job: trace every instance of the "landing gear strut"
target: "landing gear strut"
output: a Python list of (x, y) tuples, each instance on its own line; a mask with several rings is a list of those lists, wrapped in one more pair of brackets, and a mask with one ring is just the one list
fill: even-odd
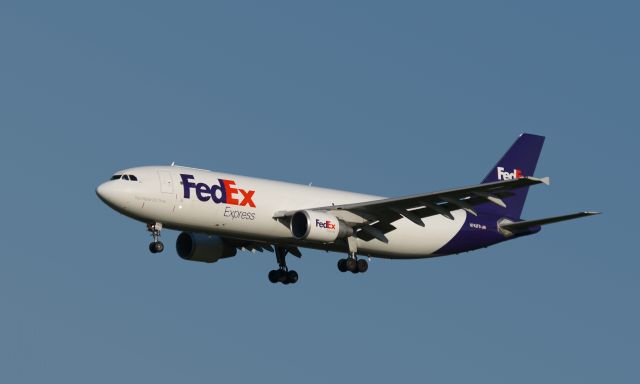
[(151, 234), (153, 238), (153, 242), (149, 243), (149, 249), (151, 253), (159, 253), (163, 251), (165, 246), (163, 244), (160, 240), (159, 242), (160, 232), (162, 228), (162, 223), (147, 223), (147, 229)]
[(348, 238), (349, 252), (348, 258), (338, 260), (337, 266), (340, 272), (344, 272), (349, 271), (355, 274), (358, 273), (365, 273), (368, 269), (368, 263), (366, 260), (357, 258), (357, 251), (356, 238), (352, 236)]
[(276, 257), (279, 267), (277, 270), (271, 270), (268, 275), (269, 281), (272, 283), (277, 283), (279, 282), (286, 285), (289, 284), (295, 284), (298, 280), (298, 273), (294, 270), (288, 270), (285, 257), (288, 252), (287, 249), (279, 246), (275, 246)]

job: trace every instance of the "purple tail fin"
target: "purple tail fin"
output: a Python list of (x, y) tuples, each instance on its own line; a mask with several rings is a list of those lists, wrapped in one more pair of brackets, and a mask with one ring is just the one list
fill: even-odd
[[(485, 183), (513, 179), (526, 176), (533, 176), (536, 166), (545, 138), (541, 136), (531, 134), (523, 133), (518, 138), (504, 155), (489, 172), (482, 182)], [(477, 207), (479, 212), (494, 214), (500, 216), (504, 216), (516, 219), (520, 217), (527, 195), (528, 187), (513, 190), (514, 195), (503, 199), (507, 207), (503, 208), (492, 203), (483, 204)]]

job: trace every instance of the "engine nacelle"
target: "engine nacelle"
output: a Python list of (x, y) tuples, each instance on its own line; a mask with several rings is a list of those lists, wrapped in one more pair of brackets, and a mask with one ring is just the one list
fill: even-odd
[(208, 263), (213, 263), (221, 258), (225, 258), (235, 256), (236, 252), (236, 248), (228, 244), (221, 238), (217, 236), (198, 233), (183, 232), (177, 237), (176, 246), (177, 252), (180, 257), (186, 260), (203, 262)]
[(330, 214), (323, 212), (303, 210), (295, 213), (291, 218), (290, 227), (291, 232), (294, 237), (301, 240), (308, 240), (324, 242), (333, 242), (338, 238), (350, 236), (353, 232), (352, 228), (347, 225), (334, 216)]

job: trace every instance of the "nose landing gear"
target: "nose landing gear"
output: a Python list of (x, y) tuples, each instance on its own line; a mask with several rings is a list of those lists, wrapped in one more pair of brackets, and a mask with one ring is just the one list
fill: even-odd
[(147, 223), (147, 229), (151, 234), (153, 238), (153, 242), (149, 243), (149, 249), (151, 253), (159, 253), (163, 251), (165, 246), (163, 244), (160, 240), (159, 242), (160, 232), (162, 228), (162, 223)]
[(279, 267), (277, 270), (271, 270), (268, 275), (269, 281), (272, 283), (277, 283), (279, 282), (286, 285), (289, 284), (295, 284), (298, 280), (299, 276), (295, 270), (288, 270), (285, 258), (288, 251), (287, 249), (279, 246), (275, 246), (276, 257)]

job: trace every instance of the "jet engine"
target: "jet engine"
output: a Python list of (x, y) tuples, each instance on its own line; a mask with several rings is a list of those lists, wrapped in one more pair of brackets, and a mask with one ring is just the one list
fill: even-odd
[(300, 240), (307, 240), (318, 241), (328, 243), (333, 242), (338, 238), (343, 238), (351, 235), (353, 232), (352, 228), (334, 216), (328, 213), (315, 211), (304, 210), (296, 212), (292, 217), (290, 224), (290, 229), (294, 237)]
[(217, 236), (198, 233), (183, 232), (177, 237), (176, 246), (177, 252), (180, 257), (186, 260), (203, 262), (208, 263), (213, 263), (221, 258), (225, 258), (235, 256), (236, 252), (236, 248), (228, 244), (221, 238)]

